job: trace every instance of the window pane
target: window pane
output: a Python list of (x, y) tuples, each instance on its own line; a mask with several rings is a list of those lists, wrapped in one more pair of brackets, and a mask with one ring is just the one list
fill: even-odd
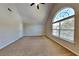
[(53, 24), (52, 25), (52, 29), (59, 29), (59, 23), (55, 23)]
[(62, 38), (67, 41), (72, 42), (74, 42), (74, 30), (60, 30), (60, 38)]
[(52, 30), (52, 35), (59, 37), (59, 30)]
[(63, 9), (58, 12), (57, 13), (53, 21), (53, 22), (66, 18), (75, 14), (75, 13), (73, 8), (65, 8)]
[(61, 27), (60, 25), (61, 29), (74, 29), (74, 17), (71, 18), (66, 20), (65, 20), (61, 22)]

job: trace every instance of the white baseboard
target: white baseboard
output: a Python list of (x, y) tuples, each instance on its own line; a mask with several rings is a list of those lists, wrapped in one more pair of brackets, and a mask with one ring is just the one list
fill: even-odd
[[(28, 35), (23, 35), (25, 36), (20, 36), (17, 38), (13, 40), (8, 42), (5, 44), (1, 46), (0, 45), (0, 49), (2, 49), (13, 43), (18, 40), (22, 38), (23, 37), (33, 37), (33, 34), (32, 36), (30, 35), (26, 36)], [(37, 36), (37, 37), (40, 36), (45, 36), (43, 35), (34, 35), (34, 37)]]
[(19, 37), (15, 40), (13, 40), (9, 42), (4, 45), (0, 46), (0, 49), (2, 49), (13, 43), (23, 37), (24, 36), (21, 36)]
[(23, 36), (30, 36), (28, 37), (33, 36), (44, 36), (44, 34), (36, 35), (28, 35), (24, 34)]

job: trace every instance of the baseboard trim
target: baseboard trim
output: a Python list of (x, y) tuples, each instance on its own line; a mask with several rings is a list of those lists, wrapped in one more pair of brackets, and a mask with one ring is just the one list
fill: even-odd
[(6, 44), (1, 47), (0, 46), (0, 50), (1, 50), (12, 44), (18, 40), (24, 37), (22, 36), (16, 39), (17, 40), (10, 41), (10, 42)]
[(12, 44), (17, 41), (23, 38), (24, 37), (42, 37), (46, 35), (40, 35), (38, 36), (21, 36), (15, 40), (11, 41), (10, 42), (6, 44), (1, 47), (0, 46), (0, 50), (1, 50)]
[(79, 56), (79, 54), (76, 53), (70, 49), (64, 46), (57, 42), (53, 40), (49, 37), (46, 35), (45, 36), (45, 37), (52, 41), (53, 41), (65, 48), (77, 56)]
[(22, 36), (25, 37), (41, 37), (46, 35), (40, 35), (38, 36)]

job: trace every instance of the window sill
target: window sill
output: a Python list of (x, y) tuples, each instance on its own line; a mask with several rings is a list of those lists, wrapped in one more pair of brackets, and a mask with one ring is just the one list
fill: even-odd
[(72, 45), (76, 44), (74, 42), (74, 40), (70, 40), (66, 39), (68, 40), (58, 37), (57, 37), (53, 35), (51, 36), (59, 40), (62, 40), (69, 43), (70, 44), (74, 44)]

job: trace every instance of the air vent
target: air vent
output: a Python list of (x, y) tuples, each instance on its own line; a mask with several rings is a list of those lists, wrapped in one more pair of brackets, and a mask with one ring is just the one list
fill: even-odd
[(8, 7), (8, 11), (12, 12), (13, 11), (9, 8)]

